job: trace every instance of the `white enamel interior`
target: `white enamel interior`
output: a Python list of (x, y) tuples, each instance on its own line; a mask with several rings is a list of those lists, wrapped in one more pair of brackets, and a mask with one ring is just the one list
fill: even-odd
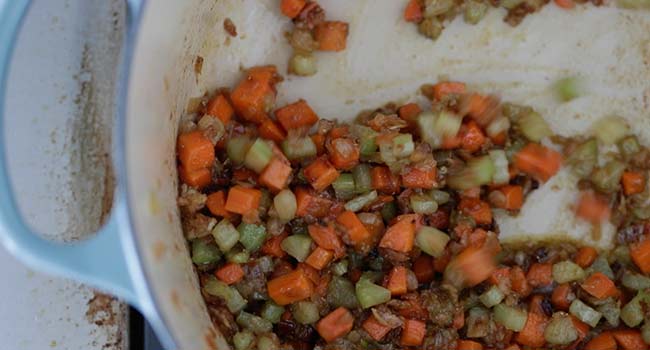
[[(405, 0), (321, 0), (329, 18), (350, 22), (348, 49), (343, 53), (317, 53), (320, 73), (310, 78), (287, 77), (279, 87), (279, 105), (304, 97), (322, 118), (351, 118), (360, 110), (379, 106), (388, 101), (422, 100), (416, 95), (419, 85), (437, 81), (440, 75), (468, 82), (470, 86), (484, 92), (498, 92), (506, 100), (533, 105), (550, 122), (555, 132), (564, 135), (588, 133), (592, 121), (615, 113), (627, 119), (646, 145), (650, 143), (650, 13), (625, 11), (609, 7), (579, 6), (573, 11), (563, 11), (551, 4), (513, 29), (502, 22), (503, 12), (494, 10), (478, 26), (465, 25), (460, 18), (450, 24), (438, 41), (433, 42), (418, 35), (414, 26), (403, 22), (400, 17)], [(194, 350), (214, 348), (209, 344), (225, 345), (213, 331), (199, 293), (180, 227), (176, 204), (175, 139), (178, 121), (189, 99), (221, 86), (232, 86), (241, 76), (240, 68), (263, 64), (276, 64), (283, 73), (290, 50), (282, 34), (291, 24), (278, 13), (278, 0), (149, 0), (140, 30), (130, 84), (127, 130), (127, 159), (130, 195), (137, 238), (147, 275), (161, 312), (180, 348)], [(534, 193), (517, 218), (499, 217), (502, 239), (531, 241), (555, 234), (591, 242), (590, 227), (572, 220), (570, 206), (575, 196), (575, 179), (563, 172)], [(569, 103), (559, 104), (552, 97), (549, 87), (557, 79), (570, 75), (585, 76), (589, 90), (587, 95)], [(238, 37), (229, 39), (221, 24), (227, 16), (236, 24)], [(607, 248), (611, 239), (612, 229), (605, 227), (602, 240), (591, 243)], [(204, 58), (203, 73), (195, 77), (193, 65), (196, 55)]]

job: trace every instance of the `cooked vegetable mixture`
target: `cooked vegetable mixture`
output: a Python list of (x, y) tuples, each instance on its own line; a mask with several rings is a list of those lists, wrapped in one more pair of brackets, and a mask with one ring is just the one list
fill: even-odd
[[(605, 118), (595, 126), (593, 136), (567, 139), (556, 136), (539, 113), (529, 107), (501, 102), (497, 97), (469, 91), (464, 83), (447, 81), (421, 87), (430, 102), (426, 107), (410, 102), (361, 113), (351, 125), (321, 118), (303, 99), (276, 109), (276, 85), (281, 79), (273, 66), (250, 68), (234, 91), (220, 90), (202, 106), (202, 111), (183, 121), (177, 147), (181, 185), (179, 207), (208, 310), (214, 322), (235, 349), (509, 349), (647, 349), (650, 342), (650, 238), (650, 189), (647, 185), (650, 151), (640, 145), (621, 118)], [(527, 195), (553, 177), (563, 165), (580, 177), (581, 194), (575, 207), (576, 215), (592, 223), (595, 233), (603, 220), (611, 220), (619, 229), (615, 249), (603, 252), (570, 244), (523, 247), (501, 247), (493, 212), (502, 210), (515, 215), (523, 207)], [(564, 97), (567, 81), (557, 83), (558, 93)]]
[(327, 21), (325, 15), (324, 9), (318, 5), (317, 1), (299, 0), (281, 0), (280, 7), (283, 14), (292, 19), (295, 27), (292, 32), (287, 33), (287, 38), (294, 51), (292, 56), (289, 62), (288, 73), (303, 76), (311, 76), (317, 73), (317, 65), (313, 52), (317, 50), (322, 51), (342, 51), (346, 48), (348, 32), (348, 23), (339, 21)]

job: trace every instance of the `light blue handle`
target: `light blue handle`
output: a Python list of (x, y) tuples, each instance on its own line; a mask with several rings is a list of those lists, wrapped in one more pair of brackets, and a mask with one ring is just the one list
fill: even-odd
[[(113, 293), (131, 303), (137, 304), (138, 300), (127, 264), (127, 260), (120, 236), (120, 224), (128, 214), (124, 190), (118, 185), (115, 203), (110, 220), (94, 238), (74, 244), (60, 244), (42, 238), (31, 230), (19, 213), (9, 179), (7, 164), (6, 145), (1, 141), (4, 137), (0, 136), (0, 240), (10, 252), (27, 264), (39, 270), (76, 279)], [(0, 135), (5, 135), (4, 117), (4, 103), (9, 65), (17, 33), (31, 0), (0, 0)], [(128, 0), (128, 22), (132, 26), (140, 11), (143, 0)]]

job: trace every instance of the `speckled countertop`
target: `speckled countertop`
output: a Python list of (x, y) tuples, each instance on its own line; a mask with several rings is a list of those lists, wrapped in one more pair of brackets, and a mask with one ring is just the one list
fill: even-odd
[[(10, 71), (6, 111), (6, 141), (8, 147), (10, 174), (21, 212), (36, 230), (55, 240), (71, 241), (81, 239), (99, 227), (110, 209), (113, 187), (110, 158), (113, 111), (113, 82), (123, 30), (124, 5), (122, 0), (34, 0), (19, 36)], [(76, 282), (44, 275), (25, 267), (0, 247), (0, 341), (2, 349), (21, 350), (127, 350), (128, 306)]]

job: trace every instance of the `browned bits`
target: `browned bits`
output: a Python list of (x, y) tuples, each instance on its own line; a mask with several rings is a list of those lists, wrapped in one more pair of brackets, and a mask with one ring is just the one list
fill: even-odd
[(230, 36), (235, 37), (237, 36), (237, 29), (235, 25), (230, 18), (226, 18), (223, 23), (224, 29)]

